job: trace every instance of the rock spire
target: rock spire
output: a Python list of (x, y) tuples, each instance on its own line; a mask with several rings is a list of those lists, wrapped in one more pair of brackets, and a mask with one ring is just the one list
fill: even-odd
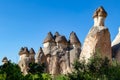
[(53, 42), (54, 40), (53, 36), (51, 32), (50, 31), (47, 35), (47, 37), (45, 38), (43, 43), (49, 42)]
[(107, 13), (101, 5), (99, 8), (97, 8), (93, 15), (94, 22), (94, 26), (102, 26), (103, 28), (104, 24), (104, 21), (107, 16)]
[(111, 45), (110, 34), (108, 28), (107, 29), (104, 25), (104, 20), (107, 15), (107, 14), (103, 7), (99, 7), (95, 12), (93, 17), (94, 19), (94, 25), (89, 32), (84, 42), (82, 51), (80, 56), (80, 60), (85, 59), (87, 62), (89, 58), (95, 55), (97, 55), (98, 52), (102, 57), (108, 57), (111, 61), (111, 55), (112, 57), (111, 52)]

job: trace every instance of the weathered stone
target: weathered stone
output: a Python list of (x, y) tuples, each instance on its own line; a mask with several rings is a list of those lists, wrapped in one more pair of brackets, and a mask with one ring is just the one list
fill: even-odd
[(26, 47), (23, 48), (22, 46), (19, 52), (19, 56), (20, 55), (26, 54), (28, 57), (29, 53), (28, 48)]
[(56, 38), (57, 37), (61, 35), (57, 32), (55, 32), (54, 37), (55, 40)]
[(51, 60), (52, 58), (51, 64), (52, 62), (50, 74), (54, 76), (60, 74), (59, 69), (59, 59), (57, 55), (52, 55)]
[(3, 64), (9, 63), (8, 62), (8, 61), (7, 57), (4, 57), (2, 60)]
[(70, 47), (71, 46), (73, 47), (71, 48), (76, 47), (80, 48), (81, 46), (81, 44), (75, 32), (71, 32), (70, 35), (70, 41), (69, 39), (70, 43)]
[(43, 43), (43, 49), (44, 55), (52, 54), (51, 53), (52, 48), (56, 45), (55, 42), (54, 38), (51, 32), (49, 32)]
[(29, 66), (29, 58), (27, 57), (25, 58), (24, 58), (18, 62), (18, 64), (21, 70), (21, 73), (22, 71), (24, 75), (27, 75), (28, 74)]
[[(55, 49), (51, 57), (52, 58), (52, 62), (53, 66), (51, 66), (55, 68), (52, 68), (52, 73), (50, 74), (54, 75), (63, 74), (67, 74), (67, 72), (69, 65), (68, 60), (69, 62), (68, 57), (68, 53), (66, 52), (67, 50), (66, 49), (62, 49), (56, 48), (56, 51)], [(57, 66), (56, 67), (56, 65), (57, 65)]]
[(70, 47), (71, 45), (70, 49), (71, 48), (69, 53), (69, 57), (70, 67), (71, 70), (70, 73), (73, 69), (73, 65), (74, 61), (79, 59), (79, 57), (81, 50), (81, 44), (75, 32), (71, 32), (70, 37), (70, 41), (69, 39), (70, 43)]
[(52, 75), (61, 74), (67, 74), (67, 72), (69, 65), (69, 64), (68, 60), (69, 62), (68, 58), (67, 47), (67, 41), (65, 37), (63, 36), (59, 36), (55, 38), (57, 39), (55, 40), (57, 44), (58, 45), (54, 48), (53, 52), (54, 51), (52, 55), (52, 59), (53, 67), (54, 67), (56, 68), (52, 68)]
[(94, 26), (99, 26), (103, 27), (104, 25), (104, 21), (107, 16), (107, 13), (102, 6), (100, 7), (95, 11), (93, 15), (94, 21)]
[[(111, 45), (110, 34), (108, 28), (106, 28), (106, 27), (102, 25), (102, 27), (99, 23), (98, 25), (92, 27), (92, 28), (89, 32), (84, 42), (83, 48), (80, 56), (80, 60), (83, 60), (83, 57), (87, 62), (88, 60), (88, 59), (94, 55), (96, 55), (96, 53), (98, 53), (103, 57), (109, 57), (107, 58), (111, 60)], [(103, 21), (98, 20), (98, 23), (104, 22), (102, 24), (105, 22)], [(103, 16), (102, 18), (104, 18)], [(99, 19), (99, 16), (98, 17)]]
[(30, 61), (28, 48), (26, 47), (23, 48), (23, 46), (20, 50), (19, 55), (20, 55), (20, 59), (18, 63), (19, 66), (21, 70), (21, 73), (22, 71), (24, 75), (28, 74), (29, 65)]
[(20, 60), (25, 57), (28, 57), (29, 56), (29, 52), (27, 47), (22, 48), (24, 47), (22, 47), (19, 52), (20, 58)]
[(35, 62), (39, 64), (41, 64), (45, 63), (45, 56), (41, 47), (40, 48), (36, 56), (36, 61)]
[[(97, 55), (97, 53), (103, 57), (108, 57), (111, 61), (111, 47), (110, 34), (108, 28), (107, 29), (104, 25), (105, 18), (107, 17), (107, 13), (104, 9), (103, 7), (99, 7), (95, 12), (93, 16), (94, 20), (94, 25), (90, 31), (89, 32), (86, 38), (81, 53), (81, 44), (75, 32), (71, 32), (69, 39), (69, 41), (67, 41), (66, 37), (61, 35), (57, 32), (53, 36), (51, 32), (48, 33), (44, 41), (43, 42), (43, 48), (40, 48), (36, 57), (36, 61), (34, 58), (35, 54), (35, 52), (32, 47), (29, 52), (27, 47), (22, 47), (19, 53), (20, 57), (19, 65), (24, 75), (28, 74), (29, 66), (28, 64), (31, 62), (35, 62), (39, 64), (41, 64), (45, 63), (46, 67), (45, 68), (45, 72), (46, 72), (54, 76), (57, 75), (62, 74), (66, 74), (71, 72), (75, 69), (73, 69), (73, 65), (74, 61), (78, 59), (83, 60), (83, 56), (86, 62), (89, 58), (95, 55)], [(114, 55), (116, 59), (118, 59), (120, 62), (120, 56), (119, 58), (120, 52), (120, 45), (119, 40), (118, 38), (116, 42), (115, 40), (115, 44), (112, 46), (113, 50), (113, 52), (117, 55)]]
[(50, 31), (47, 35), (47, 37), (45, 38), (43, 43), (52, 42), (54, 42), (54, 40), (53, 36), (51, 32)]
[(33, 63), (35, 62), (35, 52), (33, 48), (31, 48), (29, 52), (29, 54), (30, 62)]
[(55, 42), (59, 43), (63, 43), (66, 44), (67, 42), (66, 38), (64, 37), (66, 36), (58, 36), (57, 38), (56, 36)]
[(74, 49), (70, 50), (69, 59), (70, 57), (69, 61), (70, 59), (70, 68), (73, 69), (73, 65), (76, 60), (78, 60), (81, 52), (81, 49), (79, 48), (72, 48)]
[(112, 43), (112, 57), (120, 63), (120, 29), (119, 27), (119, 32), (115, 38)]

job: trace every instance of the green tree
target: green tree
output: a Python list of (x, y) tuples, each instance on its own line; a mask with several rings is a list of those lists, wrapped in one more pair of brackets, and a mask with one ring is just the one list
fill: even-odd
[[(23, 76), (18, 65), (14, 63), (11, 63), (11, 61), (8, 61), (8, 63), (6, 63), (0, 66), (0, 77), (3, 76), (3, 80), (22, 80), (23, 78)], [(1, 80), (2, 80), (2, 79), (1, 78)]]
[(70, 74), (68, 74), (68, 76), (70, 79), (71, 80), (120, 80), (120, 76), (119, 78), (120, 72), (120, 65), (116, 62), (111, 62), (107, 59), (109, 58), (104, 57), (106, 58), (102, 58), (102, 57), (97, 55), (97, 56), (92, 57), (87, 64), (83, 61), (84, 62), (76, 61), (75, 61), (73, 65), (74, 67), (74, 71)]

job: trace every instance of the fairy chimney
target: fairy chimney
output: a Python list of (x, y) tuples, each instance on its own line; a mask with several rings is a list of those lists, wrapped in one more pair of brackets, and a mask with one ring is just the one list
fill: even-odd
[(119, 27), (119, 31), (117, 35), (113, 41), (112, 44), (112, 57), (120, 63), (120, 29)]
[(22, 48), (24, 47), (22, 47), (19, 52), (20, 60), (24, 58), (29, 56), (29, 52), (27, 47)]
[(57, 38), (56, 36), (55, 42), (57, 43), (57, 47), (60, 48), (64, 49), (65, 48), (67, 47), (67, 38), (66, 40), (65, 36), (58, 36)]
[(97, 8), (93, 15), (94, 21), (94, 26), (102, 26), (103, 28), (104, 24), (104, 21), (107, 16), (107, 13), (101, 5), (98, 9)]
[(80, 48), (81, 46), (81, 44), (75, 32), (71, 32), (70, 35), (70, 46), (71, 44), (73, 48), (76, 47)]
[(72, 72), (73, 66), (74, 61), (79, 59), (79, 57), (81, 50), (81, 44), (75, 32), (71, 32), (70, 35), (70, 43), (72, 46), (73, 47), (70, 51), (69, 57), (70, 63), (70, 67)]
[(87, 61), (89, 61), (87, 60), (98, 53), (103, 57), (109, 57), (107, 58), (111, 60), (111, 55), (112, 57), (111, 52), (111, 45), (110, 34), (108, 28), (107, 29), (104, 25), (104, 20), (107, 15), (107, 14), (104, 9), (103, 7), (99, 7), (97, 10), (99, 11), (95, 13), (97, 14), (96, 15), (94, 14), (96, 16), (92, 17), (95, 19), (97, 16), (97, 24), (94, 25), (90, 30), (84, 42), (81, 54), (80, 55), (80, 60), (84, 60), (83, 59)]
[(30, 62), (34, 63), (35, 61), (35, 52), (33, 48), (31, 48), (29, 52), (29, 54)]
[(54, 38), (51, 32), (50, 32), (46, 35), (48, 36), (44, 39), (43, 46), (46, 48), (50, 46), (54, 43)]
[(55, 45), (55, 41), (53, 36), (51, 32), (50, 31), (47, 35), (47, 36), (44, 41), (43, 44), (43, 51), (45, 55), (51, 54), (51, 51)]
[(35, 62), (39, 64), (41, 64), (45, 63), (45, 57), (42, 49), (41, 46), (36, 56), (36, 61)]
[(7, 57), (4, 57), (2, 60), (3, 65), (4, 64), (8, 63), (8, 61)]
[(20, 59), (18, 63), (19, 66), (21, 70), (21, 73), (22, 71), (24, 75), (28, 74), (29, 66), (30, 61), (28, 48), (26, 47), (22, 48), (24, 47), (22, 47), (19, 52)]

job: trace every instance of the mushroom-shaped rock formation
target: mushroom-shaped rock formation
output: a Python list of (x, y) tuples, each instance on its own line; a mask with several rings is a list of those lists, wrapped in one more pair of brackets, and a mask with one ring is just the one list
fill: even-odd
[(47, 37), (45, 38), (43, 43), (52, 42), (54, 42), (54, 40), (53, 36), (51, 32), (50, 31), (47, 35)]
[(21, 69), (21, 73), (22, 71), (24, 75), (28, 74), (29, 65), (28, 65), (30, 62), (29, 56), (29, 52), (27, 47), (22, 48), (24, 47), (22, 47), (20, 50), (19, 55), (20, 55), (20, 59), (18, 63), (18, 64)]
[(28, 74), (29, 66), (29, 59), (28, 58), (25, 58), (21, 59), (18, 63), (18, 64), (21, 70), (21, 73), (22, 71), (24, 75), (27, 75)]
[(35, 52), (33, 48), (31, 48), (29, 52), (29, 54), (30, 62), (34, 63), (35, 61)]
[[(58, 36), (58, 38), (57, 36), (55, 40), (57, 44), (57, 49), (53, 52), (52, 59), (54, 61), (52, 61), (54, 69), (52, 69), (52, 75), (55, 75), (59, 73), (60, 74), (61, 73), (62, 74), (66, 74), (68, 72), (69, 62), (68, 56), (67, 45), (67, 41), (65, 37), (66, 36)], [(56, 65), (57, 65), (57, 66), (56, 67)]]
[[(96, 22), (100, 23), (98, 25), (94, 25), (89, 32), (84, 42), (81, 54), (80, 55), (80, 60), (84, 60), (83, 59), (87, 61), (88, 59), (94, 55), (97, 55), (98, 52), (102, 57), (109, 57), (107, 58), (111, 60), (111, 55), (112, 57), (111, 52), (111, 45), (110, 34), (108, 28), (107, 28), (103, 25), (104, 21), (104, 20), (107, 15), (104, 9), (102, 8), (104, 7), (101, 7), (97, 9), (98, 11), (98, 21)], [(99, 19), (100, 17), (100, 21)], [(103, 14), (105, 15), (102, 15)]]
[(24, 47), (22, 47), (19, 52), (20, 57), (20, 61), (22, 58), (28, 57), (29, 56), (29, 52), (27, 47), (22, 48)]
[(33, 48), (31, 48), (29, 52), (29, 54), (34, 54), (35, 56), (35, 52)]
[(74, 61), (79, 59), (79, 57), (81, 50), (81, 44), (75, 32), (71, 32), (70, 37), (70, 43), (73, 47), (70, 51), (69, 60), (70, 58), (70, 67), (72, 70), (73, 66)]
[(45, 57), (42, 49), (41, 46), (36, 56), (36, 61), (35, 62), (39, 64), (41, 64), (45, 63)]
[(104, 24), (104, 21), (107, 16), (107, 13), (101, 5), (98, 9), (97, 8), (93, 15), (94, 21), (94, 26), (102, 26), (103, 28)]
[(60, 48), (66, 48), (67, 46), (67, 38), (66, 40), (65, 36), (58, 36), (57, 38), (56, 36), (55, 42), (57, 43), (57, 47)]
[(3, 64), (8, 63), (8, 61), (7, 57), (4, 57), (2, 60)]
[(70, 35), (70, 44), (74, 47), (79, 47), (80, 49), (81, 45), (81, 44), (75, 32), (71, 32)]
[[(120, 30), (119, 30), (119, 32), (115, 38), (112, 43), (112, 57), (115, 58), (120, 63)], [(120, 29), (120, 28), (119, 28)]]
[(43, 43), (43, 51), (45, 55), (50, 54), (51, 54), (53, 47), (55, 47), (55, 43), (54, 38), (51, 32), (49, 32)]

